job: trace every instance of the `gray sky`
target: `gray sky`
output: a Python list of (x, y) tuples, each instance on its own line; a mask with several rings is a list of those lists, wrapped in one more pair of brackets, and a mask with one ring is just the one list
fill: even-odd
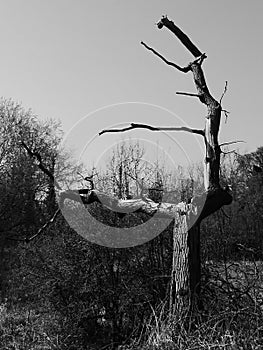
[[(68, 137), (74, 146), (88, 162), (94, 162), (94, 158), (103, 156), (119, 138), (138, 137), (146, 140), (149, 148), (160, 154), (162, 149), (174, 160), (178, 157), (193, 161), (203, 158), (197, 138), (187, 134), (152, 135), (145, 131), (135, 132), (119, 135), (105, 135), (90, 141), (102, 128), (122, 123), (135, 121), (155, 125), (186, 125), (202, 128), (204, 124), (205, 109), (196, 98), (175, 96), (176, 91), (195, 92), (191, 74), (185, 75), (167, 66), (140, 45), (141, 39), (177, 64), (185, 65), (193, 59), (180, 42), (165, 29), (159, 30), (154, 25), (164, 13), (187, 33), (200, 50), (207, 53), (208, 58), (203, 65), (209, 87), (213, 96), (220, 99), (226, 79), (228, 83), (228, 90), (223, 102), (223, 107), (231, 112), (226, 125), (223, 117), (220, 141), (245, 140), (246, 144), (238, 146), (242, 151), (252, 151), (262, 144), (262, 122), (261, 109), (263, 76), (261, 69), (262, 53), (262, 16), (263, 0), (242, 1), (238, 0), (219, 1), (203, 0), (198, 1), (118, 0), (56, 0), (52, 1), (36, 0), (1, 0), (0, 41), (1, 45), (0, 66), (0, 95), (21, 102), (27, 108), (31, 108), (39, 117), (60, 119), (66, 132), (73, 129)], [(128, 101), (139, 102), (144, 104), (125, 104), (93, 112), (108, 105), (123, 103)]]

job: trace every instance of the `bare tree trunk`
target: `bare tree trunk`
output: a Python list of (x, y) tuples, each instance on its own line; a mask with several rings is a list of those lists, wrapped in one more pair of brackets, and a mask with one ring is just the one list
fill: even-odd
[(191, 309), (199, 309), (201, 306), (200, 298), (201, 282), (201, 270), (200, 247), (200, 224), (195, 224), (188, 232), (188, 240), (189, 254), (188, 258), (189, 268), (189, 282), (190, 294), (191, 298), (190, 303)]
[(178, 313), (182, 313), (184, 309), (186, 310), (197, 308), (200, 306), (199, 299), (200, 295), (201, 275), (200, 250), (200, 225), (196, 223), (193, 227), (189, 228), (190, 223), (185, 216), (182, 216), (181, 223), (175, 224), (173, 234), (173, 257), (170, 290), (170, 312), (173, 314)]
[(189, 301), (189, 265), (188, 267), (189, 248), (187, 243), (188, 237), (188, 225), (186, 215), (183, 215), (178, 223), (174, 223), (173, 236), (173, 252), (172, 271), (170, 293), (170, 312), (173, 314), (180, 312), (188, 305)]

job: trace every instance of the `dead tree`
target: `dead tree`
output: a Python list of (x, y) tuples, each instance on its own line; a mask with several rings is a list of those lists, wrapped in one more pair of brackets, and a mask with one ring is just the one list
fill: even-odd
[[(152, 131), (181, 131), (193, 133), (199, 135), (203, 138), (206, 148), (204, 172), (204, 184), (205, 190), (203, 194), (193, 197), (191, 201), (181, 202), (177, 204), (165, 203), (157, 203), (149, 198), (144, 197), (137, 199), (121, 200), (95, 190), (85, 190), (86, 192), (76, 190), (64, 191), (56, 184), (60, 197), (60, 205), (62, 209), (65, 199), (84, 203), (85, 206), (98, 201), (102, 206), (118, 212), (144, 212), (150, 216), (157, 215), (161, 217), (174, 219), (173, 240), (173, 264), (171, 277), (170, 300), (170, 308), (172, 312), (179, 311), (186, 307), (193, 306), (195, 297), (200, 291), (200, 224), (203, 219), (222, 207), (231, 203), (232, 199), (229, 187), (222, 188), (220, 184), (220, 156), (221, 152), (218, 136), (220, 126), (221, 114), (226, 111), (222, 110), (221, 101), (219, 102), (211, 95), (207, 86), (202, 67), (203, 61), (207, 58), (206, 54), (201, 52), (183, 32), (171, 21), (167, 17), (163, 17), (157, 25), (159, 29), (164, 27), (171, 31), (194, 56), (194, 60), (185, 67), (181, 67), (175, 63), (169, 61), (158, 52), (143, 42), (141, 44), (148, 50), (168, 65), (183, 73), (192, 72), (197, 93), (179, 92), (177, 94), (196, 97), (206, 106), (205, 125), (203, 129), (193, 129), (185, 126), (175, 127), (159, 127), (143, 124), (133, 123), (125, 128), (100, 131), (100, 135), (109, 132), (123, 132), (138, 128), (142, 128)], [(27, 150), (30, 156), (35, 157), (31, 150)], [(40, 159), (39, 167), (44, 168)], [(42, 169), (48, 176), (48, 172)]]
[(184, 73), (192, 72), (197, 93), (179, 92), (176, 94), (197, 97), (201, 103), (205, 104), (207, 109), (207, 113), (205, 117), (205, 125), (204, 129), (194, 129), (187, 127), (155, 127), (143, 124), (132, 124), (128, 127), (123, 129), (103, 130), (101, 134), (108, 132), (118, 132), (130, 130), (136, 128), (144, 128), (153, 131), (183, 131), (193, 133), (202, 136), (206, 147), (204, 175), (204, 181), (205, 193), (199, 197), (193, 198), (189, 206), (179, 215), (178, 219), (175, 223), (173, 239), (173, 259), (170, 295), (170, 305), (172, 310), (181, 309), (181, 307), (188, 304), (193, 305), (194, 297), (199, 295), (201, 274), (200, 267), (200, 224), (202, 219), (214, 212), (223, 206), (231, 203), (232, 197), (229, 188), (221, 188), (219, 175), (220, 173), (220, 157), (221, 151), (218, 139), (222, 109), (221, 103), (222, 97), (219, 103), (210, 93), (208, 89), (202, 68), (203, 61), (207, 58), (206, 54), (201, 52), (192, 42), (185, 33), (170, 20), (166, 16), (161, 19), (157, 25), (159, 29), (166, 28), (174, 34), (190, 52), (195, 57), (194, 61), (190, 63), (185, 67), (181, 67), (173, 62), (169, 61), (154, 49), (143, 42), (141, 44), (168, 65)]

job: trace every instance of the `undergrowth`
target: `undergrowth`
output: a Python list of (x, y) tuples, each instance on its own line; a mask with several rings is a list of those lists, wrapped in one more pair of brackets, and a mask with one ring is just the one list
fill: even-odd
[[(202, 296), (201, 300), (202, 308), (197, 311), (190, 313), (186, 310), (179, 314), (169, 314), (168, 300), (164, 302), (157, 308), (153, 309), (150, 319), (144, 320), (144, 324), (140, 329), (144, 330), (135, 338), (114, 348), (120, 350), (156, 350), (160, 349), (169, 350), (211, 350), (235, 350), (239, 349), (254, 350), (263, 348), (263, 280), (262, 263), (255, 262), (229, 263), (217, 264), (212, 262), (203, 267)], [(0, 350), (72, 350), (113, 349), (110, 344), (103, 346), (100, 338), (92, 344), (82, 344), (79, 339), (72, 323), (72, 327), (66, 327), (61, 315), (47, 310), (32, 310), (28, 307), (12, 306), (5, 302), (0, 305)]]

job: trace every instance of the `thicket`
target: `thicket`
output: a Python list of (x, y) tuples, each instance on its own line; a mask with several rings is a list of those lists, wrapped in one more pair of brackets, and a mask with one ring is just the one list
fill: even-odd
[[(164, 232), (143, 245), (124, 249), (111, 249), (91, 243), (73, 231), (61, 214), (40, 236), (29, 242), (23, 240), (31, 236), (48, 221), (57, 208), (54, 185), (22, 147), (21, 140), (41, 156), (46, 166), (64, 186), (77, 186), (77, 173), (83, 171), (80, 166), (75, 165), (66, 151), (59, 149), (62, 133), (59, 125), (53, 121), (40, 122), (33, 114), (12, 101), (1, 100), (0, 105), (0, 188), (1, 192), (0, 215), (0, 349), (90, 349), (95, 348), (160, 349), (259, 349), (262, 345), (262, 306), (263, 298), (262, 289), (263, 207), (262, 202), (263, 170), (263, 146), (254, 152), (243, 155), (233, 153), (226, 155), (222, 165), (221, 174), (227, 184), (231, 184), (234, 200), (232, 204), (207, 218), (201, 227), (202, 277), (201, 309), (192, 315), (193, 321), (189, 322), (189, 314), (169, 316), (168, 301), (172, 251), (172, 223)], [(151, 195), (158, 197), (160, 193), (156, 186), (163, 190), (163, 200), (178, 202), (191, 196), (202, 187), (199, 166), (184, 170), (179, 167), (172, 172), (159, 163), (150, 166), (143, 162), (143, 149), (139, 144), (123, 145), (115, 150), (107, 168), (102, 171), (96, 170), (95, 182), (98, 187), (119, 197), (138, 196), (147, 188), (152, 188)], [(90, 210), (96, 218), (110, 225), (135, 225), (148, 219), (144, 216), (136, 217), (131, 214), (124, 218), (117, 214), (102, 216), (99, 205), (94, 205)], [(95, 235), (96, 227), (89, 227)], [(144, 185), (139, 181), (144, 177)]]

